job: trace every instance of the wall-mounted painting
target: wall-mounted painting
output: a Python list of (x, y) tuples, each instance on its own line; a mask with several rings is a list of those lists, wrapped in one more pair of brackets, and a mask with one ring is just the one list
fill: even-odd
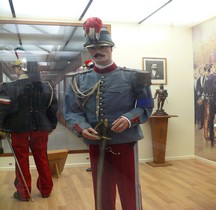
[(165, 58), (159, 58), (147, 57), (143, 57), (142, 60), (142, 64), (143, 70), (146, 70), (150, 72), (152, 80), (151, 78), (152, 85), (165, 84), (167, 84), (167, 59)]

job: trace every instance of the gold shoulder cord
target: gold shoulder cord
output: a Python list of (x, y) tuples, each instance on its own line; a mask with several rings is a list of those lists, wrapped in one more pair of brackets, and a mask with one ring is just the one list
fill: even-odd
[(78, 98), (84, 99), (84, 103), (81, 105), (83, 109), (88, 100), (91, 95), (97, 90), (96, 101), (96, 115), (98, 120), (99, 110), (99, 106), (100, 90), (100, 86), (101, 80), (100, 80), (94, 85), (89, 89), (83, 92), (81, 92), (77, 84), (76, 76), (75, 78), (74, 76), (74, 80), (73, 78), (71, 84), (72, 89), (77, 97)]
[(49, 82), (48, 84), (51, 90), (51, 94), (49, 102), (48, 107), (51, 105), (53, 98), (53, 89), (51, 85), (50, 84)]

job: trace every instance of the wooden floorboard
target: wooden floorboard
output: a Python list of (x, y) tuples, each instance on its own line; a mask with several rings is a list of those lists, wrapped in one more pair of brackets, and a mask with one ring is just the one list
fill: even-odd
[[(173, 166), (161, 167), (153, 167), (145, 163), (140, 163), (140, 177), (142, 192), (142, 196), (143, 210), (216, 210), (216, 166), (208, 164), (199, 160), (191, 159), (186, 160), (180, 160), (170, 161)], [(35, 185), (37, 177), (37, 173), (35, 169), (31, 170), (33, 182), (32, 191), (33, 202), (20, 202), (13, 198), (12, 195), (15, 190), (13, 185), (14, 175), (14, 171), (0, 171), (0, 210), (82, 210), (94, 210), (94, 206), (92, 184), (91, 173), (86, 171), (87, 166), (75, 167), (65, 168), (60, 177), (60, 178), (53, 177), (54, 183), (53, 191), (50, 197), (45, 199), (41, 197)], [(117, 199), (117, 210), (121, 210), (119, 199)]]

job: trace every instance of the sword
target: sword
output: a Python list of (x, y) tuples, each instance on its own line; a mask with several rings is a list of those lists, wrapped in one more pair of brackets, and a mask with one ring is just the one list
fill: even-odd
[(20, 173), (26, 189), (28, 194), (30, 197), (31, 202), (33, 202), (33, 200), (30, 192), (28, 187), (24, 176), (21, 168), (17, 158), (15, 154), (14, 150), (12, 146), (10, 135), (8, 132), (6, 135), (8, 143), (12, 152), (17, 166)]
[(102, 120), (102, 134), (99, 145), (99, 155), (97, 171), (97, 180), (96, 197), (96, 202), (97, 210), (102, 210), (102, 183), (103, 169), (104, 163), (105, 149), (107, 142), (107, 141), (109, 138), (107, 137), (108, 129), (108, 121), (106, 118), (103, 122)]

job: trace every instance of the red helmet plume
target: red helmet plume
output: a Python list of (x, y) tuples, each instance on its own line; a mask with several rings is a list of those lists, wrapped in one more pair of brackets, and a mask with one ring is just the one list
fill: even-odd
[(93, 18), (89, 18), (84, 22), (83, 27), (85, 34), (85, 36), (88, 36), (90, 40), (99, 40), (100, 36), (100, 32), (103, 25), (102, 21), (100, 21), (102, 20), (96, 17), (91, 17)]

